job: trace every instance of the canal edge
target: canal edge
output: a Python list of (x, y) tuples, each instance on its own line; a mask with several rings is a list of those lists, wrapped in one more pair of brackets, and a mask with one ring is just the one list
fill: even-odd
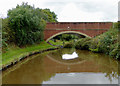
[(21, 57), (18, 57), (20, 58), (16, 60), (16, 59), (8, 63), (9, 64), (2, 65), (2, 69), (1, 67), (0, 71), (3, 71), (11, 67), (21, 61), (27, 58), (36, 54), (38, 54), (43, 53), (48, 51), (60, 49), (58, 47), (56, 48), (50, 48), (42, 50), (30, 52), (27, 54)]

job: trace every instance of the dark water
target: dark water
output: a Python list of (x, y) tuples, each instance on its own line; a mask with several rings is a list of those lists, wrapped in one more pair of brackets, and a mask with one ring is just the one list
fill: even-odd
[[(61, 50), (57, 50), (41, 54), (39, 54), (32, 56), (21, 62), (9, 69), (3, 72), (3, 84), (118, 84), (118, 61), (115, 60), (105, 55), (101, 54), (96, 54), (91, 52), (72, 49), (59, 49)], [(74, 56), (73, 53), (74, 51), (78, 56), (78, 58), (72, 59), (62, 59), (63, 55), (69, 56), (71, 55), (70, 54)], [(68, 53), (69, 55), (67, 55)]]

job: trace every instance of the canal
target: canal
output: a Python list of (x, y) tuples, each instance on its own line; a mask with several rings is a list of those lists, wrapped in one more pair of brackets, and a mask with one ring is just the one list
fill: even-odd
[(32, 56), (29, 57), (10, 68), (4, 71), (3, 72), (2, 80), (3, 84), (118, 84), (118, 61), (115, 60), (107, 56), (108, 55), (93, 53), (88, 51), (82, 50), (77, 50), (73, 48), (69, 49), (60, 49), (39, 54)]

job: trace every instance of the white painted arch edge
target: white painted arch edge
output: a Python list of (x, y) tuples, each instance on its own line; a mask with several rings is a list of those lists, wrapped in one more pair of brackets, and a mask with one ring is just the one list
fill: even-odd
[(61, 34), (68, 33), (74, 33), (82, 35), (86, 37), (91, 38), (91, 37), (83, 33), (75, 31), (63, 31), (61, 32), (60, 32), (56, 34), (53, 35), (46, 40), (46, 42), (47, 42), (54, 37)]

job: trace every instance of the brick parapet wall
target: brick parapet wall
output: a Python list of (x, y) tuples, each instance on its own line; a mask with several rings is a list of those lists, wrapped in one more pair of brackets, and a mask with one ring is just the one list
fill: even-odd
[(70, 22), (72, 23), (68, 22), (61, 22), (57, 23), (47, 23), (46, 28), (47, 29), (108, 29), (112, 26), (112, 22), (80, 22), (82, 23), (78, 22), (80, 23), (75, 22), (77, 23), (73, 22), (75, 23)]
[(44, 39), (46, 40), (53, 35), (59, 33), (59, 32), (68, 31), (75, 31), (80, 32), (87, 35), (91, 37), (94, 37), (105, 32), (112, 27), (113, 23), (111, 22), (59, 22), (57, 23), (47, 23), (46, 27), (44, 31)]

